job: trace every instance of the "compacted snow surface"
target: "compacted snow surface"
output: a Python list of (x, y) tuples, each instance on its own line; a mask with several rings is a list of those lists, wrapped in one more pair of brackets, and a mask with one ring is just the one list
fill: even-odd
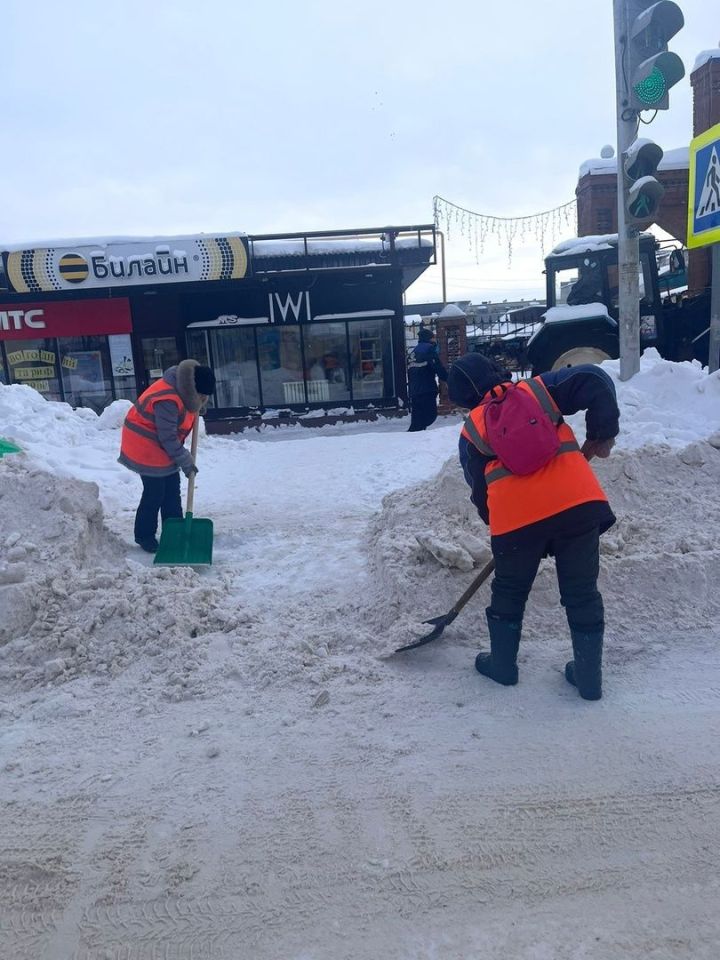
[[(448, 610), (489, 556), (488, 534), (473, 509), (455, 456), (460, 418), (442, 419), (426, 433), (406, 434), (406, 421), (318, 429), (292, 428), (201, 440), (195, 514), (215, 521), (215, 563), (209, 569), (158, 568), (131, 541), (140, 480), (116, 463), (123, 401), (100, 416), (45, 401), (26, 386), (0, 387), (0, 432), (25, 450), (0, 460), (0, 957), (25, 960), (384, 960), (716, 958), (718, 938), (718, 716), (717, 617), (720, 610), (720, 561), (715, 522), (720, 486), (720, 377), (646, 353), (640, 374), (618, 387), (623, 430), (611, 459), (595, 464), (619, 520), (603, 538), (601, 583), (607, 616), (604, 699), (584, 703), (561, 675), (571, 649), (552, 566), (545, 561), (529, 601), (516, 688), (501, 688), (473, 671), (474, 654), (485, 642), (486, 585), (437, 642), (397, 656), (393, 651), (427, 629), (418, 622)], [(582, 414), (573, 423), (582, 440)]]

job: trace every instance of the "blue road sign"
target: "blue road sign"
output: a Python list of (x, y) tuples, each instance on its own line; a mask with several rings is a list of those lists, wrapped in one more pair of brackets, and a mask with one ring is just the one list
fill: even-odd
[(688, 208), (688, 247), (693, 248), (720, 243), (720, 123), (692, 141), (690, 148), (690, 166)]

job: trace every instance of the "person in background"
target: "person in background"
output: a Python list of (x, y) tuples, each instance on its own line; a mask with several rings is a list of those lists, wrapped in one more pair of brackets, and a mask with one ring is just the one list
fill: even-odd
[(440, 360), (434, 332), (429, 328), (423, 327), (419, 330), (418, 343), (410, 352), (408, 359), (408, 391), (411, 415), (411, 420), (408, 432), (423, 431), (437, 419), (437, 407), (438, 385), (437, 378), (446, 382), (448, 376), (447, 372)]
[(162, 521), (183, 516), (180, 491), (180, 469), (188, 478), (198, 471), (190, 453), (184, 446), (184, 441), (191, 432), (197, 416), (204, 411), (209, 397), (215, 391), (215, 377), (212, 369), (187, 358), (169, 369), (142, 394), (128, 413), (123, 424), (119, 462), (141, 476), (143, 492), (135, 517), (134, 534), (135, 542), (145, 551), (153, 553), (158, 549), (157, 530), (159, 513)]
[[(517, 658), (525, 606), (542, 557), (554, 556), (560, 593), (570, 629), (574, 659), (565, 666), (565, 677), (586, 701), (601, 699), (604, 616), (603, 599), (597, 588), (599, 569), (599, 536), (616, 522), (608, 500), (588, 461), (609, 456), (619, 429), (619, 411), (611, 377), (595, 365), (583, 365), (546, 373), (513, 387), (508, 373), (477, 352), (458, 359), (449, 371), (448, 390), (451, 401), (470, 410), (459, 443), (460, 461), (477, 511), (490, 528), (492, 553), (496, 564), (491, 590), (491, 601), (486, 613), (490, 639), (490, 653), (479, 653), (474, 664), (479, 673), (505, 686), (518, 683)], [(539, 418), (546, 415), (545, 431), (551, 442), (550, 460), (530, 474), (513, 473), (496, 455), (488, 441), (488, 425), (494, 439), (493, 417), (485, 421), (491, 403), (511, 388), (535, 397), (535, 413), (522, 422), (534, 430)], [(586, 437), (582, 450), (562, 417), (586, 410)], [(497, 417), (499, 405), (495, 405), (493, 416)]]

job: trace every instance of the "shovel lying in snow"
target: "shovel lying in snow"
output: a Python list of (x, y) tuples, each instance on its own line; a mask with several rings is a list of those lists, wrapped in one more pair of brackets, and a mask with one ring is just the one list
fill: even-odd
[[(199, 566), (212, 564), (213, 530), (213, 520), (193, 517), (194, 486), (196, 473), (193, 471), (188, 482), (187, 503), (184, 518), (170, 518), (163, 523), (160, 541), (153, 564)], [(196, 417), (193, 428), (191, 444), (191, 455), (194, 463), (196, 459), (198, 437), (199, 417)]]
[(424, 623), (434, 625), (434, 629), (427, 635), (407, 645), (397, 648), (396, 652), (402, 652), (422, 646), (440, 637), (445, 627), (451, 624), (482, 584), (486, 581), (495, 569), (495, 562), (492, 558), (474, 580), (460, 598), (446, 614), (424, 621)]

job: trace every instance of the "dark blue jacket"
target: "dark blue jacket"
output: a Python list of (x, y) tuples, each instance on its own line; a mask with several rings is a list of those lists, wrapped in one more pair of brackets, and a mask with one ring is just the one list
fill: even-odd
[[(541, 379), (561, 412), (565, 417), (586, 409), (586, 438), (592, 440), (603, 440), (613, 438), (619, 433), (619, 413), (614, 384), (608, 375), (597, 366), (587, 364), (542, 374)], [(501, 539), (523, 540), (549, 533), (556, 535), (586, 527), (598, 526), (603, 531), (613, 525), (615, 518), (607, 503), (598, 501), (580, 505), (564, 512), (564, 516), (559, 523), (555, 517), (504, 535)], [(462, 435), (459, 442), (459, 455), (465, 478), (472, 490), (471, 499), (483, 520), (489, 522), (485, 468), (490, 459), (482, 454)], [(462, 364), (462, 359), (454, 365)]]
[(408, 387), (410, 399), (429, 394), (436, 396), (438, 391), (436, 376), (443, 381), (447, 380), (448, 373), (440, 360), (437, 345), (431, 342), (420, 342), (410, 353), (408, 361)]

